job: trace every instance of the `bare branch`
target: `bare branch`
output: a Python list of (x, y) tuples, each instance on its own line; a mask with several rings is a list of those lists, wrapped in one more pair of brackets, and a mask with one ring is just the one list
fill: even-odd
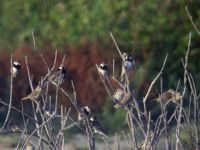
[(186, 6), (185, 9), (192, 24), (198, 35), (200, 35), (200, 31), (199, 30), (196, 26), (191, 15), (190, 14), (188, 10), (188, 6)]

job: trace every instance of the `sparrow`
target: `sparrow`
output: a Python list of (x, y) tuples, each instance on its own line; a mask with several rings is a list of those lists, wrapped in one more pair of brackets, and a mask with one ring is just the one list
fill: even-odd
[(48, 81), (57, 86), (61, 85), (63, 83), (66, 76), (66, 70), (64, 66), (60, 66), (57, 70), (51, 73), (48, 78)]
[(117, 90), (113, 95), (113, 97), (116, 102), (117, 103), (121, 101), (124, 96), (125, 93), (124, 90), (118, 89)]
[(42, 93), (42, 87), (39, 83), (38, 86), (31, 92), (33, 93), (31, 93), (27, 96), (21, 99), (23, 101), (29, 99), (33, 101), (36, 101), (41, 97)]
[(36, 149), (32, 143), (28, 142), (25, 147), (24, 149), (27, 150), (36, 150)]
[(100, 126), (100, 124), (96, 116), (91, 116), (93, 117), (90, 117), (89, 121), (91, 128), (93, 132), (101, 135), (107, 138), (109, 137), (105, 134), (105, 133), (101, 131)]
[(7, 125), (7, 130), (13, 132), (21, 132), (21, 129), (18, 123), (13, 121), (14, 120), (9, 120), (8, 124)]
[(88, 106), (84, 106), (80, 108), (80, 112), (78, 114), (78, 121), (80, 121), (84, 120), (84, 116), (85, 117), (89, 118), (89, 116), (91, 113), (91, 108), (88, 107)]
[(131, 101), (132, 101), (134, 97), (133, 96), (133, 92), (132, 94), (130, 90), (126, 91), (120, 90), (122, 89), (117, 89), (116, 93), (115, 91), (113, 98), (114, 96), (114, 98), (117, 102), (116, 101), (117, 104), (113, 107), (117, 108), (121, 107), (127, 104)]
[(108, 65), (104, 63), (100, 63), (97, 68), (99, 73), (105, 78), (109, 75), (109, 69)]
[(16, 78), (20, 71), (21, 67), (21, 62), (19, 59), (18, 61), (14, 61), (11, 68), (11, 73), (14, 78)]
[(180, 92), (176, 92), (175, 90), (171, 89), (168, 90), (163, 93), (161, 93), (163, 94), (158, 97), (160, 98), (156, 98), (156, 101), (160, 102), (162, 100), (163, 103), (166, 104), (171, 101), (174, 103), (175, 103), (179, 102), (182, 98), (182, 96)]
[(123, 61), (122, 62), (122, 66), (121, 77), (120, 75), (122, 82), (125, 76), (127, 72), (127, 75), (129, 73), (135, 69), (135, 63), (133, 59), (132, 55), (131, 55), (127, 53), (123, 53), (122, 55)]

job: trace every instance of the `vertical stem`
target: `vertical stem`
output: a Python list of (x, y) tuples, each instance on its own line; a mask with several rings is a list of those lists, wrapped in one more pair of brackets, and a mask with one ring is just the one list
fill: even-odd
[(137, 149), (137, 142), (135, 136), (135, 132), (134, 128), (133, 119), (131, 113), (133, 112), (129, 111), (128, 112), (128, 116), (130, 123), (131, 134), (133, 142), (134, 147)]
[[(180, 138), (179, 140), (180, 130), (181, 118), (182, 114), (183, 104), (183, 98), (181, 98), (180, 104), (179, 107), (178, 119), (177, 123), (176, 134), (176, 150), (180, 149), (179, 148)], [(184, 88), (182, 93), (182, 97), (185, 95), (186, 90), (187, 74), (187, 69), (188, 57), (190, 49), (191, 39), (192, 32), (191, 34), (191, 31), (189, 35), (188, 48), (185, 56), (184, 69)]]
[(161, 103), (161, 109), (163, 117), (164, 124), (165, 138), (166, 149), (169, 150), (171, 150), (170, 141), (168, 131), (167, 124), (167, 120), (166, 105), (168, 104), (163, 104), (163, 100), (162, 102), (163, 98), (163, 82), (162, 75), (160, 80), (161, 94), (161, 101), (160, 99)]
[[(8, 121), (10, 115), (12, 104), (12, 97), (13, 83), (13, 76), (11, 72), (11, 74), (10, 88), (10, 99), (9, 103), (8, 110), (6, 117), (6, 118), (3, 125), (0, 129), (0, 132), (3, 130), (6, 125), (6, 124)], [(12, 69), (12, 61), (13, 63), (12, 58), (12, 54), (11, 56), (11, 60), (10, 61), (11, 65), (10, 69)]]

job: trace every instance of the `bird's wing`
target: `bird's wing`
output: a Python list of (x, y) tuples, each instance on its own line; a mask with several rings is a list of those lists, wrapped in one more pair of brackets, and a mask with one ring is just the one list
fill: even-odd
[(57, 80), (58, 76), (60, 75), (60, 71), (55, 71), (57, 72), (54, 72), (51, 74), (50, 75), (48, 78), (49, 81), (53, 81)]

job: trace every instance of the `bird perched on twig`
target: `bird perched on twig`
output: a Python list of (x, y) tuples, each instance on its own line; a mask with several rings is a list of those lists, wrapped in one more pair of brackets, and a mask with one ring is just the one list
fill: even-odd
[(91, 113), (91, 108), (87, 107), (89, 106), (84, 106), (80, 108), (80, 112), (78, 114), (78, 121), (83, 121), (84, 119), (84, 117), (90, 118), (89, 117)]
[(126, 91), (122, 99), (120, 100), (122, 101), (117, 102), (119, 103), (114, 106), (116, 108), (118, 108), (124, 106), (128, 104), (129, 104), (129, 101), (130, 103), (133, 99), (133, 95), (129, 90), (127, 93)]
[(166, 104), (171, 101), (174, 103), (178, 103), (182, 98), (182, 97), (181, 93), (176, 91), (172, 89), (170, 89), (168, 90), (163, 93), (162, 92), (162, 96), (161, 94), (157, 99), (156, 97), (156, 101), (161, 102), (162, 99), (163, 104)]
[(7, 130), (13, 132), (21, 132), (21, 129), (18, 123), (12, 120), (9, 120), (8, 124), (7, 122)]
[(116, 103), (120, 102), (123, 98), (125, 93), (124, 90), (120, 89), (116, 89), (118, 90), (113, 94), (113, 97)]
[(126, 105), (133, 100), (134, 96), (133, 98), (133, 93), (129, 90), (125, 91), (120, 89), (116, 89), (118, 90), (113, 94), (113, 98), (115, 99), (116, 103), (117, 104), (113, 107), (117, 108), (122, 107)]
[(122, 56), (123, 59), (122, 64), (122, 69), (121, 74), (120, 78), (121, 76), (121, 81), (124, 81), (126, 74), (128, 74), (135, 69), (135, 63), (133, 59), (132, 55), (131, 55), (127, 53), (123, 53)]
[(42, 85), (39, 83), (37, 87), (27, 96), (21, 99), (23, 101), (29, 99), (35, 101), (37, 101), (42, 95)]
[(64, 66), (60, 66), (57, 70), (51, 73), (50, 74), (48, 77), (48, 82), (49, 82), (57, 86), (61, 85), (63, 83), (66, 76), (66, 70)]
[(20, 71), (21, 67), (21, 62), (19, 59), (18, 61), (14, 61), (11, 68), (11, 73), (14, 78), (16, 78)]
[(100, 63), (99, 67), (98, 65), (97, 67), (98, 71), (102, 76), (103, 77), (105, 78), (108, 77), (109, 73), (109, 69), (108, 65), (104, 63)]
[(100, 124), (96, 116), (91, 116), (93, 117), (90, 117), (89, 121), (91, 128), (93, 132), (101, 135), (107, 138), (109, 137), (103, 132), (102, 131), (100, 128)]

